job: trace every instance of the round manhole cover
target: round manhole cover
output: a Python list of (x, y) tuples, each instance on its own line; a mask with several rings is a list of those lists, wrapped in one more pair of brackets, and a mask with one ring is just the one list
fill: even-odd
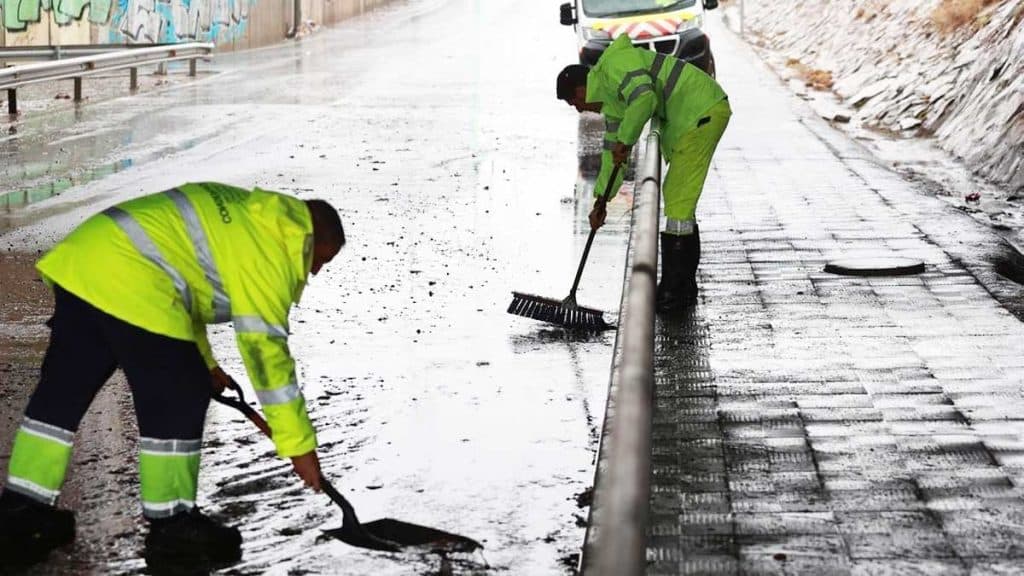
[(921, 261), (907, 258), (895, 257), (874, 257), (870, 258), (855, 258), (834, 260), (826, 264), (824, 271), (833, 274), (857, 276), (891, 276), (919, 274), (925, 271), (925, 264)]

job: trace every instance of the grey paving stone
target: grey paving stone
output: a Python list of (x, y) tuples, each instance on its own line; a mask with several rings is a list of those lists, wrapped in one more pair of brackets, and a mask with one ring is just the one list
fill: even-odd
[[(770, 90), (761, 70), (751, 68), (729, 80), (736, 90), (735, 117), (715, 159), (698, 212), (704, 250), (700, 270), (701, 302), (687, 317), (672, 321), (659, 320), (656, 365), (649, 574), (965, 575), (1024, 574), (1024, 387), (1024, 328), (975, 277), (978, 268), (952, 252), (944, 229), (954, 227), (966, 242), (985, 237), (942, 204), (920, 195), (911, 184), (875, 164), (791, 104), (787, 94)], [(924, 260), (926, 272), (915, 276), (856, 278), (823, 273), (824, 263), (832, 258), (876, 255), (880, 251)]]

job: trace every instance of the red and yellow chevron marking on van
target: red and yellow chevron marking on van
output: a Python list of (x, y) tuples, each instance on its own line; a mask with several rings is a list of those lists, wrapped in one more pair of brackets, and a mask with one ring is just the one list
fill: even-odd
[(673, 34), (684, 21), (695, 19), (698, 15), (684, 10), (677, 12), (665, 14), (642, 15), (623, 18), (595, 21), (592, 27), (597, 30), (605, 30), (614, 38), (627, 33), (632, 40), (640, 40), (659, 37)]

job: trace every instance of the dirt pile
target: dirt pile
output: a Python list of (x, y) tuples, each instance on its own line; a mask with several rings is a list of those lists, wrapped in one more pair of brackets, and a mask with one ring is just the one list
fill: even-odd
[[(810, 0), (782, 5), (766, 0), (744, 0), (745, 28), (749, 40), (783, 53), (795, 65), (808, 69), (818, 80), (815, 85), (831, 84), (832, 89), (856, 110), (856, 120), (862, 124), (908, 136), (933, 134), (939, 146), (963, 160), (975, 172), (1001, 186), (1024, 192), (1024, 24), (1024, 0)], [(734, 14), (739, 0), (732, 0), (730, 8)]]

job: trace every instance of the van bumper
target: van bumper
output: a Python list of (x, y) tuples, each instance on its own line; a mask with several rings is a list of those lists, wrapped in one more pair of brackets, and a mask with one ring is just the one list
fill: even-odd
[[(675, 35), (667, 36), (650, 40), (634, 40), (634, 45), (640, 46), (671, 55), (694, 65), (713, 76), (714, 72), (713, 58), (708, 37), (701, 30), (692, 28)], [(603, 52), (610, 44), (611, 40), (591, 40), (580, 50), (580, 63), (589, 66), (594, 66)]]

